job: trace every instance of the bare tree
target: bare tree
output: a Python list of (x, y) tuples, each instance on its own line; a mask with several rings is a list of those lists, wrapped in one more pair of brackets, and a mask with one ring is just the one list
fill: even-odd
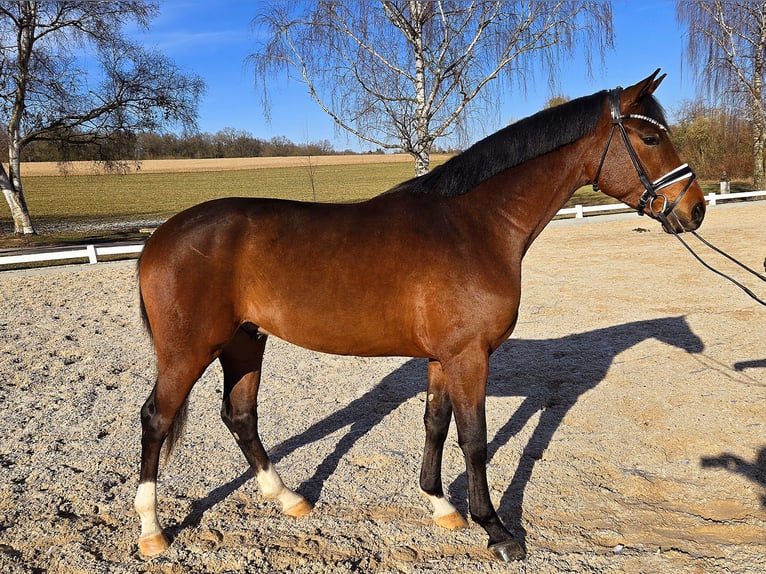
[(678, 21), (688, 26), (688, 43), (687, 56), (690, 63), (696, 70), (697, 79), (711, 97), (745, 114), (752, 121), (753, 155), (753, 176), (755, 189), (764, 189), (764, 145), (766, 141), (766, 117), (763, 98), (764, 60), (766, 45), (766, 0), (678, 0), (676, 4)]
[(563, 56), (582, 48), (589, 74), (593, 48), (602, 56), (613, 40), (611, 3), (604, 1), (527, 1), (391, 0), (369, 1), (323, 0), (313, 3), (294, 3), (277, 0), (265, 4), (253, 22), (265, 41), (251, 57), (268, 111), (268, 79), (285, 70), (298, 74), (319, 106), (343, 129), (381, 148), (406, 152), (414, 156), (417, 175), (428, 171), (430, 151), (436, 139), (449, 136), (464, 127), (468, 117), (500, 96), (503, 87), (523, 85), (534, 72), (544, 70), (551, 84)]
[(725, 173), (731, 179), (750, 179), (752, 173), (753, 163), (752, 129), (751, 122), (738, 113), (733, 113), (729, 107), (710, 108), (701, 99), (680, 102), (672, 114), (676, 119), (671, 127), (671, 138), (680, 155), (694, 167), (696, 173), (703, 179), (716, 180)]
[[(105, 1), (84, 1), (0, 2), (0, 124), (7, 126), (9, 155), (7, 167), (0, 162), (0, 186), (10, 208), (16, 234), (35, 233), (23, 193), (20, 165), (22, 150), (34, 141), (57, 140), (71, 144), (108, 142), (114, 136), (176, 124), (188, 128), (194, 127), (197, 113), (197, 103), (205, 85), (198, 77), (184, 74), (165, 56), (141, 47), (126, 37), (122, 28), (130, 21), (145, 29), (158, 11), (156, 4), (139, 0)], [(84, 67), (97, 64), (98, 74), (88, 74)]]

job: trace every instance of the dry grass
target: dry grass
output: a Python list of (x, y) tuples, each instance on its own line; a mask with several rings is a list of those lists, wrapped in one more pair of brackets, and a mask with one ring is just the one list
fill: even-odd
[[(338, 166), (403, 163), (412, 164), (412, 158), (406, 154), (381, 155), (376, 153), (355, 155), (307, 156), (239, 158), (193, 159), (146, 160), (141, 162), (139, 169), (132, 163), (130, 169), (132, 173), (176, 173), (207, 172), (280, 168), (307, 168), (311, 165), (316, 166)], [(102, 175), (100, 169), (91, 162), (72, 162), (63, 166), (55, 162), (29, 162), (22, 165), (22, 174), (26, 176), (58, 176), (65, 173), (69, 175)], [(442, 154), (434, 154), (431, 159), (437, 163), (441, 163), (449, 156)]]

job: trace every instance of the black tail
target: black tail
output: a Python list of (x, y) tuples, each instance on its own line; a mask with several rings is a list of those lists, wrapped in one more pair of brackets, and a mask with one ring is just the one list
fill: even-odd
[(141, 254), (137, 260), (136, 273), (139, 278), (138, 283), (138, 288), (140, 311), (142, 322), (146, 331), (150, 338), (153, 338), (151, 327), (149, 322), (142, 291), (141, 292), (140, 278)]
[(188, 396), (187, 398), (177, 412), (167, 436), (164, 446), (164, 459), (166, 463), (169, 461), (176, 446), (184, 433), (188, 416)]

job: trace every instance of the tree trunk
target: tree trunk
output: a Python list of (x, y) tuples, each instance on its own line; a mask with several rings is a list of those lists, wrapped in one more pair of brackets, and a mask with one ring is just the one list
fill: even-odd
[(423, 39), (423, 13), (427, 6), (421, 0), (410, 0), (410, 7), (413, 23), (412, 28), (415, 65), (415, 90), (416, 98), (415, 139), (414, 152), (416, 177), (428, 173), (430, 161), (430, 147), (428, 143), (429, 135), (429, 106), (426, 100), (426, 68)]
[(27, 86), (30, 80), (29, 75), (29, 64), (33, 50), (34, 36), (34, 29), (37, 7), (35, 3), (29, 3), (22, 6), (23, 19), (18, 32), (18, 53), (16, 87), (16, 91), (13, 102), (13, 106), (8, 125), (8, 153), (9, 161), (7, 173), (0, 165), (0, 186), (9, 206), (14, 223), (14, 233), (21, 235), (30, 235), (35, 233), (23, 193), (20, 170), (22, 144), (20, 135), (22, 118), (24, 112)]
[(15, 191), (10, 185), (6, 177), (0, 178), (0, 186), (7, 202), (9, 206), (14, 224), (14, 233), (18, 235), (29, 235), (37, 233), (32, 224), (23, 194), (21, 190)]
[(20, 172), (21, 166), (21, 147), (17, 133), (9, 132), (9, 157), (8, 172), (0, 165), (0, 186), (9, 206), (14, 225), (14, 233), (18, 235), (26, 235), (37, 234), (32, 224), (23, 191)]
[(766, 10), (762, 10), (761, 17), (761, 34), (754, 59), (752, 107), (753, 111), (753, 144), (754, 166), (754, 190), (764, 190), (764, 140), (766, 136), (766, 129), (762, 95), (762, 83), (764, 62), (763, 55), (764, 46), (766, 41)]
[(20, 152), (17, 146), (11, 144), (9, 147), (9, 164), (7, 172), (0, 164), (0, 186), (10, 209), (11, 214), (14, 224), (14, 233), (18, 235), (28, 235), (37, 234), (32, 224), (25, 198), (23, 192), (20, 174)]
[(764, 140), (765, 138), (763, 120), (764, 122), (763, 114), (759, 112), (759, 117), (754, 120), (753, 127), (753, 153), (754, 159), (753, 170), (754, 190), (764, 190), (765, 177), (764, 176)]
[(425, 174), (429, 172), (430, 166), (430, 154), (426, 149), (418, 153), (413, 153), (415, 160), (415, 168), (416, 176), (420, 176)]
[(764, 110), (762, 94), (764, 66), (764, 48), (766, 48), (766, 2), (760, 5), (760, 33), (754, 46), (753, 73), (753, 89), (752, 98), (753, 120), (754, 190), (764, 190), (764, 141), (766, 137), (766, 117)]

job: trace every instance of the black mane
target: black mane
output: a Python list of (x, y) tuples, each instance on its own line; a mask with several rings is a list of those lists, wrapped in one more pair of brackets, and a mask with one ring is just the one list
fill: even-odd
[(462, 195), (493, 176), (536, 157), (546, 154), (586, 136), (593, 131), (606, 106), (606, 90), (576, 99), (555, 107), (546, 109), (510, 125), (486, 137), (423, 176), (417, 177), (398, 185), (394, 189), (408, 189), (413, 192), (435, 194), (445, 197)]
[(424, 175), (402, 183), (393, 189), (408, 189), (413, 192), (435, 194), (446, 197), (462, 195), (486, 180), (503, 171), (550, 152), (584, 137), (593, 131), (606, 106), (606, 90), (576, 99), (555, 107), (546, 109), (510, 125), (479, 141), (460, 154)]
[[(463, 152), (425, 175), (400, 183), (394, 190), (407, 189), (416, 193), (435, 194), (446, 197), (462, 195), (494, 175), (532, 159), (553, 151), (592, 133), (606, 106), (606, 90), (592, 95), (582, 97), (542, 111), (512, 124), (479, 141)], [(652, 117), (656, 116), (657, 109), (653, 109)]]

